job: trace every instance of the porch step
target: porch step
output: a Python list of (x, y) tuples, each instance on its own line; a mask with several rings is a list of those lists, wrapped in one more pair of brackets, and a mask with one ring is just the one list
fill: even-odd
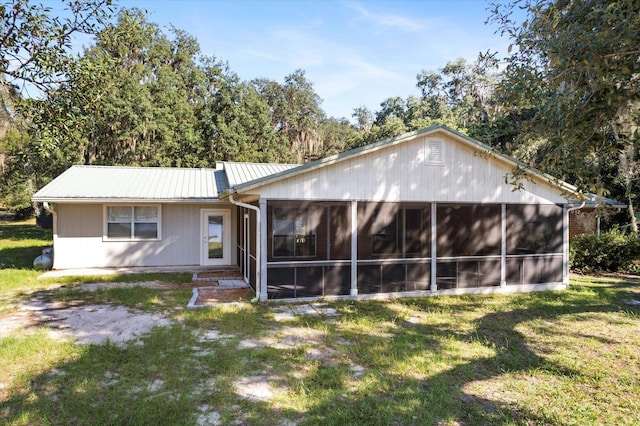
[(242, 272), (236, 267), (231, 268), (227, 267), (226, 268), (214, 269), (203, 271), (196, 272), (193, 274), (192, 281), (197, 282), (208, 282), (226, 280), (243, 280)]
[(238, 289), (247, 288), (249, 287), (247, 283), (242, 279), (223, 279), (225, 280), (220, 280), (219, 279), (217, 288), (222, 289)]

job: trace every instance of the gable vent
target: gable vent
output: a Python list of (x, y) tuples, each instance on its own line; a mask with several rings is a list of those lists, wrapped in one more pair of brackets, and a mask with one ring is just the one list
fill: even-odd
[(444, 151), (443, 140), (428, 140), (427, 144), (428, 150), (426, 161), (427, 164), (444, 164)]

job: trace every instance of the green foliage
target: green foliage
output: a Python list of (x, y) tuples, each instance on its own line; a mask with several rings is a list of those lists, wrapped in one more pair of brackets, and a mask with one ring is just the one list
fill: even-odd
[(154, 24), (148, 22), (144, 13), (139, 10), (123, 10), (116, 23), (109, 25), (97, 35), (96, 45), (85, 51), (71, 80), (39, 102), (35, 101), (32, 110), (38, 143), (42, 144), (47, 155), (58, 155), (67, 167), (72, 164), (111, 164), (161, 166), (193, 166), (206, 165), (201, 158), (192, 94), (193, 88), (206, 84), (204, 73), (198, 68), (194, 58), (199, 52), (197, 41), (182, 31), (174, 30), (171, 40)]
[(320, 138), (323, 144), (322, 151), (319, 156), (323, 157), (339, 153), (350, 149), (354, 147), (358, 139), (358, 132), (355, 127), (350, 124), (347, 119), (337, 119), (332, 117), (323, 119), (319, 124)]
[[(640, 120), (638, 94), (640, 90), (640, 63), (637, 58), (640, 51), (640, 3), (634, 0), (550, 1), (518, 0), (505, 4), (494, 4), (492, 19), (511, 40), (513, 48), (502, 80), (497, 89), (497, 100), (508, 113), (522, 117), (512, 150), (521, 147), (533, 147), (522, 158), (559, 177), (571, 178), (582, 188), (595, 193), (603, 187), (607, 159), (615, 157), (624, 146), (638, 143), (638, 127)], [(516, 8), (523, 9), (527, 16), (523, 22), (514, 21), (513, 13)]]
[(111, 13), (111, 0), (89, 0), (83, 1), (67, 0), (59, 2), (67, 11), (64, 18), (53, 12), (49, 5), (34, 4), (29, 0), (12, 0), (0, 5), (0, 72), (3, 76), (3, 85), (5, 80), (10, 84), (21, 85), (29, 84), (45, 92), (65, 80), (67, 73), (73, 70), (76, 64), (70, 52), (73, 38), (79, 34), (94, 34), (100, 29)]
[[(1, 100), (0, 121), (0, 204), (4, 205), (19, 218), (27, 217), (32, 214), (30, 198), (34, 191), (63, 170), (68, 161), (59, 162), (61, 156), (44, 149), (44, 145), (31, 130), (35, 129), (29, 119), (33, 102), (20, 98), (19, 91), (26, 88), (37, 91), (44, 96), (49, 96), (77, 72), (78, 63), (71, 52), (73, 38), (79, 34), (93, 35), (101, 29), (111, 13), (111, 0), (93, 0), (80, 2), (73, 0), (61, 1), (60, 5), (68, 11), (63, 17), (53, 12), (49, 5), (34, 4), (29, 0), (14, 0), (0, 4), (0, 96)], [(67, 124), (64, 116), (54, 118), (55, 123)]]
[(0, 140), (0, 159), (2, 163), (0, 171), (0, 205), (5, 206), (13, 214), (16, 219), (24, 219), (33, 215), (33, 208), (30, 198), (34, 191), (34, 186), (39, 183), (34, 180), (34, 176), (31, 169), (30, 154), (28, 145), (30, 140), (26, 132), (18, 130), (14, 124), (8, 130), (4, 137)]
[(285, 162), (291, 159), (291, 155), (285, 144), (281, 143), (272, 124), (269, 106), (265, 98), (260, 95), (254, 86), (240, 80), (238, 76), (229, 69), (228, 64), (208, 58), (203, 65), (204, 71), (209, 83), (203, 92), (201, 104), (197, 106), (198, 127), (206, 148), (206, 153), (217, 160), (259, 162)]
[(601, 233), (600, 235), (592, 234), (585, 234), (572, 237), (570, 243), (570, 269), (583, 272), (615, 272), (632, 271), (637, 267), (636, 263), (640, 258), (640, 238), (635, 234), (626, 234), (617, 229)]
[(294, 154), (298, 162), (316, 158), (322, 151), (323, 144), (320, 135), (320, 123), (324, 118), (324, 113), (320, 106), (322, 101), (313, 88), (313, 83), (306, 78), (304, 70), (299, 69), (284, 77), (284, 83), (280, 84), (274, 81), (263, 79), (255, 79), (252, 83), (267, 102), (271, 111), (272, 124), (282, 144), (287, 145)]
[(396, 136), (406, 132), (420, 129), (435, 124), (443, 124), (472, 136), (490, 140), (495, 138), (496, 118), (492, 95), (497, 78), (497, 61), (494, 56), (482, 53), (474, 63), (468, 64), (463, 58), (448, 63), (437, 72), (423, 70), (417, 74), (417, 86), (421, 91), (422, 97), (409, 96), (405, 99), (397, 96), (388, 98), (380, 104), (380, 110), (375, 113), (375, 119), (371, 118), (372, 114), (364, 107), (355, 108), (353, 116), (357, 121), (357, 127), (360, 133), (356, 142), (357, 146), (383, 139)]

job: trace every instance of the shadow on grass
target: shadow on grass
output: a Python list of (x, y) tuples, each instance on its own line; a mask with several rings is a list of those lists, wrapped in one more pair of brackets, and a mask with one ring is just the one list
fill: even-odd
[[(531, 350), (524, 335), (517, 330), (518, 325), (537, 319), (556, 321), (564, 316), (588, 313), (620, 312), (624, 307), (619, 302), (632, 287), (621, 285), (618, 289), (594, 287), (561, 293), (540, 293), (513, 297), (513, 307), (501, 312), (494, 311), (483, 314), (473, 324), (473, 330), (464, 330), (445, 324), (410, 323), (398, 317), (398, 312), (384, 303), (358, 302), (342, 305), (343, 319), (360, 321), (358, 332), (341, 330), (341, 320), (327, 322), (328, 333), (338, 336), (343, 349), (334, 363), (312, 362), (296, 355), (304, 350), (284, 350), (271, 348), (242, 350), (222, 342), (201, 342), (192, 332), (200, 326), (204, 330), (215, 328), (239, 334), (249, 321), (254, 324), (249, 334), (265, 332), (275, 327), (266, 307), (254, 306), (241, 312), (217, 310), (192, 314), (179, 326), (158, 329), (144, 340), (144, 346), (131, 345), (124, 348), (108, 345), (85, 347), (76, 359), (57, 365), (32, 379), (2, 404), (10, 410), (0, 413), (0, 421), (64, 424), (194, 424), (213, 409), (221, 415), (220, 424), (233, 421), (242, 424), (283, 424), (286, 418), (299, 424), (366, 425), (491, 424), (555, 424), (559, 419), (546, 417), (529, 409), (505, 404), (499, 400), (476, 396), (463, 390), (468, 383), (500, 377), (506, 373), (524, 373), (542, 370), (557, 376), (580, 377), (580, 372), (549, 361)], [(250, 401), (238, 394), (233, 382), (241, 376), (264, 375), (270, 369), (281, 372), (291, 393), (307, 401), (303, 409), (282, 408), (270, 401)], [(476, 356), (470, 361), (458, 354), (459, 360), (442, 360), (452, 368), (425, 377), (402, 374), (389, 367), (395, 362), (412, 362), (428, 352), (443, 357), (457, 356), (445, 347), (448, 340), (491, 348), (491, 356)], [(491, 298), (451, 298), (449, 307), (431, 299), (405, 300), (397, 302), (419, 311), (438, 309), (454, 312), (458, 309), (481, 309)], [(367, 325), (389, 322), (388, 335), (376, 336), (367, 331)], [(366, 367), (357, 389), (351, 387), (354, 364)], [(306, 321), (298, 319), (292, 325), (304, 326)], [(227, 320), (228, 327), (219, 326)]]
[[(282, 416), (297, 417), (296, 411), (273, 408), (271, 402), (248, 399), (236, 389), (237, 379), (263, 375), (264, 359), (290, 371), (296, 371), (295, 363), (287, 358), (288, 351), (268, 348), (253, 354), (251, 350), (240, 350), (226, 341), (209, 341), (200, 339), (198, 329), (180, 323), (165, 327), (157, 328), (140, 340), (140, 344), (131, 341), (125, 348), (110, 343), (78, 347), (66, 361), (55, 362), (43, 371), (30, 376), (27, 372), (14, 382), (15, 389), (4, 388), (10, 392), (8, 399), (1, 400), (0, 424), (142, 424), (165, 425), (222, 424), (281, 424)], [(2, 339), (5, 350), (16, 352), (33, 345), (28, 336)], [(217, 314), (220, 321), (240, 321), (234, 312)], [(262, 311), (256, 316), (264, 318)], [(42, 347), (37, 351), (47, 351)]]
[(4, 223), (0, 225), (0, 239), (16, 241), (27, 240), (37, 240), (52, 241), (52, 229), (48, 229), (38, 228), (35, 224), (15, 223)]
[(0, 249), (0, 269), (33, 269), (33, 262), (37, 256), (42, 255), (42, 249), (47, 246), (43, 245), (41, 246), (33, 246), (9, 248)]
[[(495, 355), (490, 357), (479, 357), (470, 362), (463, 362), (447, 370), (424, 379), (414, 379), (392, 372), (382, 379), (380, 389), (365, 394), (350, 394), (348, 398), (325, 398), (305, 414), (315, 424), (366, 424), (375, 425), (398, 424), (493, 424), (557, 424), (559, 419), (548, 417), (532, 410), (467, 393), (463, 389), (467, 384), (499, 377), (506, 373), (524, 373), (543, 370), (555, 376), (580, 377), (581, 372), (550, 361), (532, 351), (527, 344), (527, 338), (515, 328), (520, 324), (539, 319), (555, 321), (565, 316), (587, 313), (621, 312), (627, 308), (618, 304), (626, 286), (620, 286), (619, 291), (593, 288), (602, 302), (589, 303), (573, 302), (558, 306), (558, 302), (563, 300), (563, 294), (552, 293), (529, 296), (542, 299), (530, 307), (518, 308), (503, 312), (491, 312), (484, 315), (475, 322), (476, 328), (471, 333), (463, 334), (451, 333), (450, 338), (467, 342), (475, 341), (494, 349)], [(426, 339), (449, 332), (446, 327), (442, 328), (426, 325), (415, 325), (414, 330)], [(340, 389), (333, 395), (346, 393), (348, 389)], [(381, 316), (391, 317), (395, 313), (388, 311)], [(403, 353), (401, 351), (388, 355), (397, 357)], [(405, 329), (397, 333), (406, 333)], [(436, 345), (433, 350), (440, 350)]]
[[(42, 254), (42, 248), (51, 246), (52, 234), (52, 230), (38, 228), (33, 224), (24, 224), (6, 223), (0, 225), (0, 268), (5, 269), (9, 268), (16, 269), (31, 269), (33, 261), (36, 257)], [(2, 240), (10, 242), (3, 244)]]

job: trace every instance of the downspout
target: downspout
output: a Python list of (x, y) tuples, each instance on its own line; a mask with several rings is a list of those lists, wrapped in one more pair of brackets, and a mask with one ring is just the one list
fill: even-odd
[[(228, 199), (230, 203), (236, 206), (252, 210), (256, 212), (256, 283), (256, 297), (250, 301), (256, 303), (260, 299), (261, 276), (261, 263), (260, 261), (261, 257), (260, 242), (261, 216), (259, 207), (254, 206), (249, 204), (237, 201), (233, 197), (235, 190), (230, 190)], [(249, 246), (244, 249), (249, 251)]]
[(573, 211), (581, 209), (585, 206), (586, 202), (584, 199), (579, 206), (571, 208), (568, 208), (567, 212), (569, 213)]
[(52, 214), (52, 236), (53, 252), (53, 256), (52, 269), (55, 269), (55, 262), (56, 256), (55, 249), (57, 237), (57, 214), (53, 206), (49, 204), (46, 200), (43, 204), (44, 209)]

